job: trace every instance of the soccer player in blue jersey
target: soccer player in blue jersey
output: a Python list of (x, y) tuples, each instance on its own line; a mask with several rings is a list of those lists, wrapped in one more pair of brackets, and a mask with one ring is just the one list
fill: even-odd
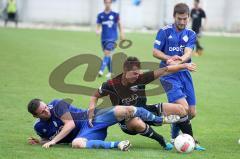
[[(194, 47), (196, 39), (196, 33), (191, 30), (186, 28), (187, 24), (189, 20), (189, 8), (186, 4), (182, 3), (175, 4), (173, 16), (175, 21), (174, 23), (166, 26), (159, 30), (156, 37), (155, 44), (154, 42), (153, 56), (158, 59), (162, 60), (159, 67), (164, 67), (168, 65), (173, 65), (183, 63), (190, 63), (192, 54)], [(193, 83), (189, 70), (181, 70), (179, 72), (164, 76), (160, 78), (161, 83), (166, 90), (165, 82), (171, 83), (173, 87), (170, 90), (166, 91), (168, 100), (171, 103), (175, 103), (183, 105), (188, 113), (188, 116), (184, 117), (180, 120), (181, 122), (172, 125), (172, 139), (176, 138), (179, 132), (179, 128), (182, 132), (193, 136), (193, 133), (191, 124), (190, 119), (196, 116), (196, 101)], [(206, 150), (196, 142), (196, 150)]]
[(112, 70), (111, 61), (111, 52), (113, 52), (115, 48), (117, 39), (118, 39), (118, 29), (119, 27), (120, 36), (120, 40), (124, 39), (123, 28), (120, 22), (120, 18), (118, 13), (112, 11), (111, 8), (112, 0), (104, 0), (105, 10), (97, 15), (97, 26), (96, 31), (97, 35), (101, 33), (101, 42), (102, 48), (104, 52), (104, 56), (99, 72), (99, 76), (102, 76), (106, 65), (109, 71), (109, 73), (105, 76), (110, 79)]
[(107, 135), (107, 128), (123, 120), (127, 120), (136, 117), (138, 117), (144, 120), (150, 121), (156, 124), (161, 124), (164, 122), (162, 117), (156, 116), (143, 108), (139, 108), (132, 106), (122, 106), (110, 107), (103, 109), (96, 109), (94, 113), (94, 118), (92, 123), (93, 127), (90, 126), (88, 120), (88, 110), (80, 109), (68, 103), (63, 100), (59, 100), (55, 99), (47, 105), (42, 100), (38, 99), (34, 99), (29, 102), (28, 106), (28, 110), (34, 117), (38, 118), (34, 126), (34, 129), (41, 138), (41, 140), (34, 138), (29, 138), (28, 141), (31, 144), (42, 144), (44, 148), (49, 148), (49, 147), (59, 143), (71, 143), (73, 148), (102, 148), (107, 149), (118, 148), (123, 151), (127, 151), (131, 145), (128, 140), (119, 142), (110, 142), (104, 141)]

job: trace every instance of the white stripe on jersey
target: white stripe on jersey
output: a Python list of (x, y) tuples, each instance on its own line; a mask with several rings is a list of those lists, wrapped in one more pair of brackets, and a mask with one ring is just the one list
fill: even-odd
[(41, 119), (37, 118), (33, 125), (35, 127), (36, 124), (40, 122), (40, 120)]
[(164, 30), (168, 29), (173, 27), (171, 26), (174, 24), (170, 24), (165, 26), (161, 29)]
[(161, 41), (157, 40), (155, 40), (155, 44), (160, 45), (161, 45)]
[(34, 123), (33, 127), (36, 134), (39, 135), (43, 135), (41, 134), (40, 133), (36, 131), (35, 126), (37, 124), (41, 121), (40, 120), (38, 117)]

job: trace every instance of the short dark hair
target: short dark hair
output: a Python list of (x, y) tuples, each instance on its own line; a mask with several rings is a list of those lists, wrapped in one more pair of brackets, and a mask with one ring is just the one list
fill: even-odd
[(188, 5), (184, 3), (179, 3), (175, 5), (173, 15), (174, 17), (177, 13), (180, 14), (185, 14), (185, 13), (189, 15), (190, 14), (190, 10)]
[[(107, 0), (104, 0), (104, 4), (106, 1)], [(111, 4), (112, 2), (112, 0), (111, 0)]]
[(138, 58), (136, 57), (130, 57), (132, 56), (128, 57), (124, 63), (123, 67), (125, 71), (126, 70), (129, 71), (133, 69), (134, 66), (138, 67), (140, 69), (141, 68), (141, 64)]
[(28, 112), (32, 114), (32, 115), (36, 115), (36, 111), (40, 105), (40, 103), (42, 100), (35, 98), (36, 99), (32, 99), (28, 104)]
[(197, 3), (200, 3), (200, 0), (193, 0)]

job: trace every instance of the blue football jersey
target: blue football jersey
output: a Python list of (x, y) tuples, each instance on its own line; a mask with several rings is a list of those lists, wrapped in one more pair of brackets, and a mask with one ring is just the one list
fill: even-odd
[(115, 12), (112, 11), (108, 13), (103, 12), (99, 13), (97, 17), (97, 24), (100, 24), (102, 27), (102, 32), (101, 37), (102, 41), (116, 41), (118, 38), (118, 29), (117, 31), (119, 19), (119, 14)]
[[(171, 25), (168, 25), (159, 30), (158, 35), (157, 33), (156, 39), (154, 43), (154, 48), (159, 50), (163, 52), (167, 55), (172, 56), (176, 55), (181, 56), (184, 54), (184, 50), (186, 47), (189, 48), (194, 49), (196, 39), (196, 35), (195, 32), (187, 28), (184, 29), (180, 31), (177, 31), (176, 26), (173, 24), (169, 24)], [(164, 67), (167, 65), (166, 62), (167, 61), (162, 61), (160, 65), (160, 67)], [(186, 62), (191, 62), (191, 59), (188, 61)]]
[(51, 115), (50, 119), (46, 121), (41, 119), (37, 119), (34, 125), (34, 129), (38, 135), (42, 138), (46, 139), (51, 140), (60, 132), (64, 124), (61, 119), (60, 119), (63, 114), (69, 111), (74, 121), (76, 126), (65, 138), (58, 142), (61, 143), (69, 143), (76, 137), (80, 130), (83, 123), (87, 121), (87, 110), (82, 110), (73, 106), (62, 100), (54, 100), (48, 104), (48, 106), (50, 110)]

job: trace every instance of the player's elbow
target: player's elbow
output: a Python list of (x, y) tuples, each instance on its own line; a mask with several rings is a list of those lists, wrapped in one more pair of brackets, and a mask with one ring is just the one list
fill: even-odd
[(73, 130), (76, 126), (74, 121), (72, 120), (68, 120), (70, 121), (65, 122), (65, 126), (68, 127), (69, 130)]

